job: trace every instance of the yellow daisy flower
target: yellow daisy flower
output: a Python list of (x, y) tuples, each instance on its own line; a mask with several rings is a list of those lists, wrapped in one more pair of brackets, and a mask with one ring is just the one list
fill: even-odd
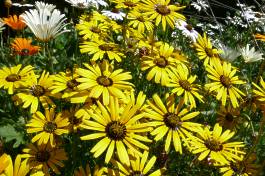
[(79, 30), (79, 35), (82, 35), (85, 40), (88, 39), (96, 39), (104, 37), (108, 36), (107, 35), (108, 26), (104, 23), (97, 20), (92, 19), (92, 20), (88, 22), (86, 21), (80, 22), (80, 23), (76, 25), (76, 29)]
[(1, 162), (0, 167), (0, 174), (2, 175), (5, 171), (7, 167), (11, 164), (9, 159), (9, 155), (5, 154), (2, 154), (0, 157), (0, 164)]
[(196, 44), (195, 42), (194, 45), (194, 46), (197, 52), (199, 59), (204, 60), (204, 65), (208, 64), (208, 63), (212, 64), (215, 60), (219, 60), (219, 54), (223, 51), (213, 48), (213, 47), (210, 40), (207, 36), (205, 32), (203, 35), (203, 38), (199, 33)]
[(33, 67), (29, 65), (21, 69), (22, 65), (20, 64), (18, 65), (10, 68), (6, 67), (3, 67), (0, 71), (0, 88), (4, 87), (3, 88), (8, 90), (8, 94), (13, 94), (15, 90), (16, 89), (29, 85), (29, 81), (28, 81), (32, 75), (34, 75), (33, 69), (34, 69)]
[(163, 43), (157, 52), (156, 50), (154, 55), (146, 56), (142, 57), (141, 60), (141, 69), (142, 71), (149, 70), (149, 71), (146, 78), (149, 81), (154, 78), (155, 83), (159, 83), (164, 86), (170, 81), (169, 77), (169, 73), (171, 69), (177, 66), (177, 64), (181, 63), (182, 61), (177, 59), (173, 57), (174, 47), (173, 47), (166, 43)]
[(189, 109), (182, 107), (184, 103), (183, 98), (176, 106), (175, 101), (175, 97), (166, 95), (167, 101), (165, 105), (156, 93), (153, 97), (153, 102), (147, 100), (147, 102), (150, 107), (145, 109), (146, 113), (146, 117), (148, 117), (153, 120), (147, 123), (156, 127), (151, 133), (151, 135), (155, 136), (154, 140), (157, 141), (161, 140), (162, 138), (166, 136), (165, 145), (165, 151), (169, 153), (170, 146), (172, 141), (176, 152), (182, 153), (182, 141), (186, 142), (186, 138), (192, 136), (192, 132), (199, 128), (202, 125), (200, 124), (188, 121), (200, 114), (198, 111), (194, 112), (189, 112)]
[[(79, 112), (80, 110), (78, 106), (75, 107), (72, 107), (69, 110), (64, 110), (62, 111), (62, 117), (64, 117), (64, 118), (68, 118), (68, 120), (70, 124), (69, 124), (69, 130), (70, 132), (77, 132), (77, 129), (79, 129), (81, 124), (82, 124), (82, 118), (83, 118), (83, 116), (86, 117), (84, 114), (84, 113), (82, 114), (83, 116), (80, 115), (79, 114), (81, 114), (81, 112)], [(79, 112), (78, 114), (78, 116), (76, 115), (78, 111)], [(84, 110), (86, 112), (85, 110)], [(90, 117), (90, 116), (89, 117)]]
[(70, 98), (70, 102), (74, 104), (85, 103), (95, 102), (93, 101), (97, 99), (95, 98), (93, 98), (89, 97), (90, 91), (88, 90), (81, 90), (83, 91), (78, 91), (80, 92), (76, 94), (71, 97)]
[(228, 107), (221, 106), (220, 110), (217, 113), (217, 121), (223, 128), (232, 130), (233, 132), (238, 127), (241, 122), (242, 124), (242, 118), (240, 116), (240, 110), (237, 108), (233, 108), (229, 105)]
[(55, 146), (56, 143), (54, 138), (65, 133), (68, 133), (69, 131), (68, 127), (69, 123), (68, 118), (63, 117), (61, 112), (55, 115), (54, 108), (49, 109), (45, 109), (45, 115), (38, 111), (34, 114), (33, 114), (32, 118), (26, 126), (27, 126), (27, 133), (37, 133), (32, 139), (33, 143), (37, 141), (38, 141), (38, 145), (50, 143), (52, 145), (50, 146)]
[(141, 158), (140, 156), (131, 153), (131, 157), (130, 161), (131, 163), (130, 167), (127, 166), (115, 160), (112, 160), (112, 164), (117, 167), (113, 168), (115, 169), (109, 169), (108, 171), (108, 175), (113, 176), (121, 176), (140, 175), (157, 176), (161, 176), (162, 174), (160, 169), (154, 170), (156, 171), (151, 170), (154, 165), (156, 161), (156, 157), (154, 156), (150, 157), (152, 158), (148, 160), (148, 158), (149, 152), (145, 151), (144, 152)]
[(150, 148), (141, 142), (152, 142), (148, 138), (137, 133), (149, 132), (153, 128), (150, 128), (148, 123), (141, 123), (138, 121), (146, 115), (143, 113), (137, 114), (137, 110), (142, 107), (133, 104), (133, 102), (128, 103), (126, 108), (122, 110), (119, 103), (117, 98), (111, 97), (110, 104), (107, 106), (103, 106), (98, 100), (98, 107), (99, 109), (92, 112), (89, 112), (92, 117), (88, 120), (84, 120), (84, 125), (80, 125), (83, 129), (93, 130), (93, 133), (81, 137), (81, 140), (88, 140), (101, 139), (91, 150), (95, 158), (99, 157), (106, 150), (105, 163), (109, 163), (109, 162), (112, 157), (115, 149), (122, 164), (130, 165), (129, 155), (128, 154), (127, 149), (131, 149), (132, 151), (137, 153), (137, 155), (141, 155), (139, 149), (147, 150)]
[(53, 84), (53, 79), (49, 76), (49, 72), (43, 71), (39, 79), (37, 81), (38, 76), (36, 75), (32, 76), (31, 79), (30, 85), (22, 91), (14, 96), (14, 100), (19, 104), (23, 104), (22, 108), (28, 108), (30, 105), (30, 113), (34, 113), (38, 110), (39, 104), (39, 100), (44, 108), (48, 108), (50, 104), (50, 106), (56, 106), (50, 98), (51, 96), (58, 97), (58, 94), (52, 95), (49, 89)]
[(171, 5), (169, 5), (170, 1), (171, 0), (145, 0), (142, 5), (140, 5), (146, 15), (148, 15), (151, 20), (155, 20), (155, 25), (157, 26), (162, 22), (163, 31), (167, 30), (166, 29), (166, 24), (167, 24), (173, 29), (175, 25), (176, 20), (182, 19), (180, 20), (185, 20), (185, 18), (182, 14), (175, 12), (185, 8), (185, 6)]
[(126, 99), (125, 94), (122, 92), (125, 90), (131, 90), (133, 85), (133, 84), (127, 81), (133, 78), (129, 72), (123, 72), (122, 68), (114, 71), (110, 70), (109, 69), (110, 64), (106, 62), (106, 67), (102, 68), (101, 69), (99, 65), (93, 65), (93, 66), (86, 64), (84, 64), (87, 69), (77, 68), (77, 74), (81, 75), (79, 76), (81, 77), (76, 80), (81, 83), (77, 87), (81, 90), (90, 90), (89, 95), (90, 97), (98, 99), (101, 95), (102, 96), (104, 105), (108, 105), (110, 100), (110, 97), (113, 96), (119, 98)]
[(123, 104), (125, 108), (126, 106), (129, 102), (132, 102), (133, 104), (138, 106), (141, 107), (138, 111), (138, 112), (142, 112), (145, 108), (147, 108), (148, 105), (145, 104), (146, 95), (142, 92), (139, 92), (137, 96), (135, 96), (135, 90), (132, 89), (132, 90), (125, 92), (126, 96), (126, 100), (122, 102), (121, 103), (122, 106)]
[(253, 163), (257, 160), (257, 159), (255, 155), (251, 154), (248, 158), (243, 160), (244, 161), (238, 161), (234, 163), (232, 162), (228, 165), (226, 165), (220, 168), (220, 174), (221, 172), (223, 176), (254, 176), (258, 174), (259, 170), (259, 166)]
[(164, 44), (166, 44), (160, 41), (158, 41), (157, 37), (153, 35), (153, 33), (149, 35), (144, 38), (140, 38), (142, 39), (140, 40), (138, 45), (139, 49), (146, 48), (147, 52), (146, 53), (148, 54), (143, 54), (143, 56), (148, 55), (149, 55), (155, 51), (159, 51), (160, 46)]
[(244, 142), (229, 142), (227, 141), (233, 137), (235, 133), (230, 131), (231, 130), (227, 130), (222, 133), (222, 127), (217, 123), (214, 127), (213, 131), (210, 131), (208, 127), (203, 128), (205, 129), (201, 129), (197, 132), (198, 136), (198, 137), (193, 136), (190, 141), (190, 148), (193, 154), (199, 154), (198, 158), (200, 161), (206, 158), (215, 162), (222, 165), (229, 164), (231, 160), (233, 162), (234, 162), (238, 160), (242, 161), (244, 153), (245, 152), (241, 151), (244, 146)]
[(182, 64), (183, 65), (180, 65), (175, 68), (171, 68), (172, 70), (173, 71), (169, 73), (170, 83), (169, 83), (165, 86), (169, 87), (173, 87), (174, 88), (170, 91), (173, 93), (175, 93), (179, 96), (184, 95), (184, 100), (186, 105), (190, 104), (191, 106), (191, 108), (196, 107), (196, 103), (195, 99), (196, 97), (199, 101), (204, 102), (202, 99), (204, 97), (197, 92), (199, 92), (199, 88), (200, 86), (196, 84), (194, 84), (195, 79), (196, 81), (197, 76), (191, 76), (190, 77), (188, 68), (186, 66)]
[(107, 168), (104, 167), (100, 168), (96, 165), (94, 168), (94, 172), (91, 172), (91, 170), (89, 164), (87, 164), (85, 169), (81, 166), (76, 170), (74, 172), (74, 176), (108, 176), (104, 173), (107, 173)]
[(108, 19), (109, 18), (105, 16), (97, 11), (93, 11), (92, 13), (86, 14), (82, 14), (79, 18), (80, 24), (86, 21), (87, 22), (95, 20), (97, 20), (101, 22), (107, 21)]
[(124, 56), (124, 54), (119, 51), (119, 48), (117, 44), (110, 42), (106, 42), (102, 40), (96, 39), (92, 40), (94, 41), (85, 42), (80, 46), (81, 50), (80, 48), (81, 53), (88, 53), (92, 55), (93, 55), (92, 60), (92, 61), (101, 60), (106, 57), (111, 60), (115, 60), (114, 59), (118, 62), (121, 62), (122, 59), (120, 58)]
[(262, 77), (260, 79), (260, 84), (262, 87), (259, 86), (253, 82), (252, 85), (255, 85), (253, 86), (257, 89), (253, 89), (253, 92), (259, 101), (264, 102), (265, 102), (265, 83)]
[(24, 154), (21, 155), (22, 158), (25, 158), (31, 169), (32, 168), (38, 171), (42, 171), (45, 175), (46, 176), (50, 176), (51, 172), (53, 172), (57, 174), (60, 174), (58, 167), (64, 167), (63, 161), (68, 159), (64, 150), (58, 147), (53, 148), (49, 145), (44, 145), (36, 146), (32, 144), (28, 144), (28, 148), (23, 149)]
[(245, 82), (241, 80), (239, 80), (238, 76), (235, 76), (236, 72), (236, 68), (232, 68), (231, 63), (225, 62), (221, 62), (219, 59), (211, 65), (206, 65), (206, 71), (208, 72), (207, 76), (212, 82), (205, 85), (207, 89), (211, 92), (213, 91), (217, 93), (216, 98), (217, 100), (221, 100), (223, 106), (227, 105), (226, 104), (227, 98), (229, 98), (234, 108), (239, 107), (238, 100), (239, 99), (241, 99), (241, 96), (245, 96), (245, 94), (240, 90), (233, 85), (237, 85), (244, 84)]
[[(8, 154), (8, 159), (9, 163), (10, 163), (6, 169), (4, 176), (25, 176), (29, 173), (30, 169), (29, 165), (28, 165), (27, 161), (20, 161), (22, 160), (21, 155), (17, 155), (16, 159), (15, 160), (14, 165), (11, 158)], [(2, 164), (1, 161), (0, 163)]]
[(154, 27), (152, 23), (148, 18), (147, 15), (144, 14), (138, 11), (134, 10), (130, 12), (129, 11), (128, 17), (129, 21), (128, 25), (134, 27), (132, 28), (137, 28), (138, 32), (140, 33), (144, 33), (146, 29), (148, 32), (152, 32)]
[(60, 72), (59, 74), (53, 75), (51, 77), (53, 80), (53, 84), (50, 88), (49, 86), (49, 90), (51, 90), (51, 94), (63, 93), (62, 98), (68, 98), (80, 92), (77, 90), (77, 86), (80, 84), (75, 80), (79, 77), (75, 72), (73, 74), (71, 71), (67, 70), (66, 72)]
[[(76, 96), (78, 97), (73, 97), (71, 103), (83, 103), (83, 106), (76, 111), (75, 114), (76, 118), (81, 119), (89, 119), (90, 117), (89, 113), (87, 112), (93, 110), (97, 108), (97, 104), (96, 102), (100, 99), (90, 98), (88, 97), (89, 93), (87, 90), (84, 94), (84, 98), (85, 97), (84, 99), (82, 95), (78, 95)], [(81, 94), (83, 92), (79, 93)], [(80, 100), (81, 98), (81, 102)]]
[(111, 2), (118, 4), (114, 7), (118, 9), (122, 8), (126, 9), (126, 8), (130, 9), (134, 9), (137, 8), (140, 3), (140, 0), (111, 0)]

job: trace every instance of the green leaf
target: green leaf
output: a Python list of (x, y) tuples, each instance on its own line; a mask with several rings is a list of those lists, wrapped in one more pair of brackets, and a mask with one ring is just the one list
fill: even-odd
[(15, 143), (13, 145), (14, 148), (16, 148), (20, 145), (24, 143), (23, 133), (21, 132), (16, 131), (14, 127), (12, 125), (8, 124), (5, 126), (1, 126), (0, 129), (0, 137), (6, 138), (5, 139), (5, 141), (8, 142), (15, 140)]

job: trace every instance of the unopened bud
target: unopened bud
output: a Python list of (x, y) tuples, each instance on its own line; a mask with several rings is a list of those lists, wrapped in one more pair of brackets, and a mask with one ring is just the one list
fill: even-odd
[(5, 0), (4, 4), (6, 8), (10, 8), (12, 5), (12, 1), (10, 0)]

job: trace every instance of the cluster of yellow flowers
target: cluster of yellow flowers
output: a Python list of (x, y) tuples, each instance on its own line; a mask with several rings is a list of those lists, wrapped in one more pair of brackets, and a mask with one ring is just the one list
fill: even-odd
[[(205, 92), (216, 97), (221, 103), (223, 110), (233, 120), (232, 111), (239, 107), (245, 94), (238, 86), (246, 83), (236, 75), (238, 69), (222, 59), (219, 54), (223, 51), (215, 49), (206, 34), (199, 35), (196, 43), (192, 43), (199, 59), (203, 60), (208, 79), (206, 85), (199, 85), (196, 75), (192, 74), (189, 58), (172, 44), (158, 39), (157, 30), (164, 32), (174, 27), (178, 20), (185, 20), (184, 16), (178, 12), (186, 7), (175, 4), (171, 4), (169, 0), (111, 0), (117, 11), (123, 9), (126, 13), (122, 23), (113, 20), (94, 10), (90, 15), (82, 15), (76, 28), (83, 39), (80, 48), (81, 53), (88, 53), (91, 58), (89, 63), (83, 63), (84, 67), (78, 66), (56, 74), (51, 74), (44, 70), (40, 75), (36, 74), (35, 68), (29, 64), (23, 68), (21, 64), (11, 67), (1, 67), (0, 72), (0, 87), (7, 90), (15, 104), (29, 110), (31, 117), (26, 123), (26, 132), (30, 134), (32, 143), (23, 150), (23, 154), (17, 156), (14, 166), (10, 156), (5, 154), (0, 157), (0, 174), (24, 176), (30, 173), (35, 176), (41, 175), (60, 174), (59, 168), (64, 166), (63, 161), (67, 159), (67, 154), (60, 145), (60, 136), (82, 130), (87, 134), (80, 137), (81, 140), (97, 141), (90, 151), (96, 159), (105, 153), (105, 163), (111, 163), (114, 167), (109, 168), (105, 167), (94, 169), (94, 175), (144, 175), (157, 176), (162, 175), (167, 168), (152, 169), (156, 161), (156, 155), (148, 159), (150, 145), (162, 140), (164, 145), (164, 150), (167, 154), (173, 149), (181, 155), (184, 149), (196, 155), (200, 161), (205, 161), (214, 166), (218, 167), (223, 175), (232, 175), (244, 167), (245, 174), (254, 173), (249, 157), (245, 159), (244, 143), (231, 140), (236, 132), (232, 130), (223, 130), (222, 125), (226, 124), (221, 120), (212, 127), (198, 123), (197, 119), (201, 113), (197, 108), (198, 103), (205, 103)], [(170, 93), (165, 92), (162, 99), (157, 93), (147, 100), (146, 95), (130, 81), (134, 78), (131, 73), (119, 68), (119, 64), (128, 61), (125, 59), (133, 59), (136, 67), (139, 62), (141, 72), (146, 72), (146, 79), (170, 88)], [(26, 39), (18, 39), (12, 45), (18, 54), (33, 54), (39, 51), (41, 47), (20, 44)], [(265, 83), (261, 77), (260, 81), (261, 87), (253, 82), (253, 93), (260, 102), (265, 102)], [(56, 100), (71, 103), (71, 108), (66, 110), (59, 109), (56, 104)], [(75, 171), (74, 176), (92, 174), (88, 165), (85, 171), (82, 167)], [(127, 58), (128, 54), (133, 57)]]

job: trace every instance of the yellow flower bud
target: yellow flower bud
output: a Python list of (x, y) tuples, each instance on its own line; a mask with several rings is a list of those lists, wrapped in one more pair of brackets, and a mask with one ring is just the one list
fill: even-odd
[(12, 5), (12, 1), (10, 0), (5, 0), (4, 4), (6, 8), (10, 8)]

